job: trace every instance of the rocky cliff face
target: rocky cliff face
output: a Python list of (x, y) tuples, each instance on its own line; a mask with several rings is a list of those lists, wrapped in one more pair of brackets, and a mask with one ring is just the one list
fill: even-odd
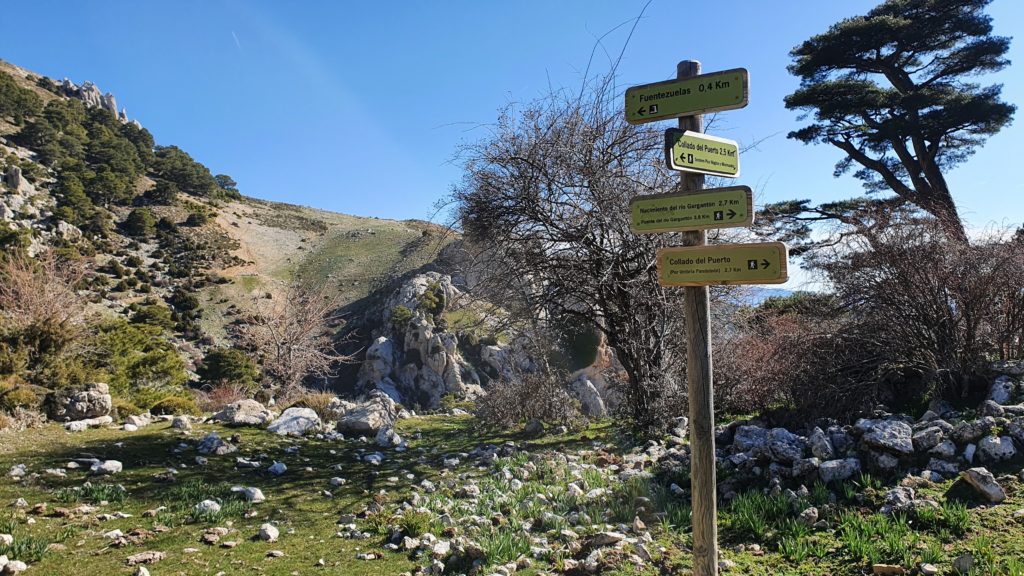
[(81, 100), (86, 106), (106, 110), (117, 116), (122, 123), (133, 123), (141, 127), (137, 120), (129, 120), (125, 107), (118, 110), (116, 98), (111, 92), (103, 94), (99, 87), (90, 81), (85, 81), (80, 87), (65, 77), (60, 85), (63, 95)]

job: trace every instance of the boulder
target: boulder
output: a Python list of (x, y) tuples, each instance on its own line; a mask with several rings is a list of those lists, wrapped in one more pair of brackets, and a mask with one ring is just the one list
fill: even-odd
[(940, 458), (949, 459), (955, 456), (956, 452), (956, 446), (951, 440), (944, 440), (928, 451), (929, 454)]
[(1015, 381), (1011, 377), (1006, 375), (1002, 375), (995, 379), (990, 387), (987, 399), (999, 405), (1007, 405), (1012, 403), (1015, 395), (1017, 386)]
[(945, 437), (942, 429), (936, 426), (931, 426), (912, 435), (912, 443), (915, 450), (920, 452), (930, 450), (941, 443)]
[(913, 454), (914, 450), (912, 439), (912, 428), (904, 422), (893, 420), (876, 421), (870, 425), (862, 438), (862, 442), (868, 446), (892, 453), (904, 456)]
[(957, 475), (960, 471), (960, 467), (958, 463), (936, 458), (931, 458), (927, 465), (927, 469), (945, 478), (950, 478)]
[(822, 482), (828, 483), (838, 481), (844, 481), (861, 472), (861, 462), (856, 458), (847, 458), (828, 461), (821, 463), (818, 469), (818, 474)]
[(381, 429), (393, 426), (397, 416), (397, 411), (394, 401), (385, 394), (378, 392), (373, 392), (368, 399), (348, 411), (338, 420), (337, 426), (338, 432), (360, 435), (375, 435)]
[(803, 458), (806, 445), (805, 440), (783, 428), (774, 428), (769, 431), (768, 438), (768, 451), (772, 460), (787, 464), (791, 464), (796, 461)]
[(254, 426), (261, 427), (270, 423), (274, 418), (274, 413), (255, 400), (249, 399), (244, 399), (229, 404), (213, 416), (212, 420), (231, 426)]
[(752, 458), (769, 457), (768, 446), (768, 437), (769, 431), (758, 426), (750, 425), (745, 425), (737, 428), (734, 435), (733, 444), (733, 452), (749, 452)]
[(987, 416), (980, 419), (972, 421), (966, 421), (956, 425), (950, 435), (952, 440), (960, 445), (976, 442), (989, 433), (996, 424), (994, 417)]
[(299, 407), (292, 407), (285, 410), (267, 429), (270, 432), (282, 435), (301, 436), (311, 431), (315, 431), (321, 428), (322, 424), (320, 419), (316, 412), (311, 408)]
[(259, 528), (258, 536), (260, 540), (267, 542), (276, 542), (279, 537), (279, 531), (276, 527), (269, 523), (264, 523)]
[(96, 418), (110, 415), (112, 408), (112, 401), (107, 384), (103, 383), (93, 383), (83, 390), (71, 391), (61, 391), (48, 394), (46, 400), (47, 412), (51, 419), (64, 422)]
[(607, 411), (604, 400), (594, 384), (587, 377), (581, 377), (571, 383), (570, 388), (574, 395), (581, 402), (581, 411), (587, 416), (600, 418), (607, 415)]
[(987, 436), (978, 443), (977, 454), (981, 461), (985, 463), (992, 463), (1012, 459), (1016, 454), (1016, 450), (1013, 439), (1008, 436)]
[(815, 427), (808, 439), (812, 455), (823, 461), (831, 460), (835, 457), (836, 452), (829, 436), (824, 433), (821, 428)]
[(980, 495), (985, 498), (988, 502), (995, 503), (1002, 503), (1006, 498), (1006, 493), (991, 473), (984, 467), (972, 468), (960, 473), (960, 477)]
[(213, 454), (216, 455), (223, 455), (228, 454), (237, 450), (235, 446), (222, 440), (216, 432), (211, 432), (201, 440), (197, 446), (197, 450), (200, 454), (205, 455)]

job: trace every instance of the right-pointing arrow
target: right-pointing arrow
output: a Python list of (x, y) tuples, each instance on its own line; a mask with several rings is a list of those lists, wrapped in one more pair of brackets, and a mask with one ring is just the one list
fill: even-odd
[(727, 214), (729, 219), (733, 219), (737, 214), (733, 209), (730, 209)]
[(761, 263), (761, 267), (763, 268), (767, 268), (770, 266), (770, 262), (768, 260), (764, 259), (763, 259)]

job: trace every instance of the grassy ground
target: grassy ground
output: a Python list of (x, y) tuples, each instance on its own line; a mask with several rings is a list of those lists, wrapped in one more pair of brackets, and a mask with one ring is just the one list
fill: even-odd
[[(525, 442), (524, 437), (483, 431), (472, 417), (434, 416), (401, 421), (398, 430), (410, 443), (408, 452), (384, 451), (386, 458), (378, 467), (362, 462), (361, 455), (378, 449), (362, 442), (284, 439), (258, 430), (200, 426), (187, 438), (161, 422), (131, 434), (118, 430), (94, 430), (70, 435), (55, 425), (17, 435), (0, 434), (0, 532), (14, 532), (16, 550), (2, 553), (32, 561), (31, 574), (132, 574), (125, 558), (145, 550), (165, 551), (168, 558), (149, 567), (153, 574), (398, 574), (430, 561), (384, 548), (386, 524), (412, 525), (415, 516), (400, 506), (424, 478), (438, 484), (438, 491), (420, 495), (419, 508), (429, 512), (415, 531), (443, 532), (437, 516), (447, 512), (455, 521), (448, 531), (480, 542), (494, 565), (529, 555), (542, 539), (547, 551), (518, 573), (557, 572), (580, 574), (589, 555), (588, 535), (605, 529), (640, 535), (629, 527), (637, 514), (645, 517), (653, 540), (644, 546), (654, 559), (639, 567), (632, 562), (639, 542), (600, 551), (600, 574), (672, 574), (688, 572), (690, 543), (688, 498), (669, 489), (671, 482), (687, 487), (685, 472), (621, 482), (615, 472), (628, 443), (616, 436), (616, 427), (604, 422), (581, 432), (529, 441), (527, 451), (485, 466), (464, 457), (456, 468), (442, 468), (444, 455), (466, 452), (483, 443)], [(932, 513), (886, 517), (876, 513), (888, 486), (866, 476), (844, 486), (814, 486), (797, 502), (751, 490), (720, 510), (719, 529), (724, 558), (736, 563), (729, 573), (760, 575), (852, 575), (868, 573), (872, 561), (910, 566), (928, 560), (948, 575), (954, 558), (971, 551), (979, 567), (975, 574), (1023, 575), (1024, 523), (1013, 514), (1024, 507), (1020, 481), (1003, 481), (1011, 495), (1005, 504), (984, 507), (954, 482), (919, 487), (919, 496), (935, 500), (941, 507)], [(121, 460), (125, 471), (104, 480), (70, 469), (64, 479), (45, 472), (82, 456)], [(209, 457), (206, 466), (196, 465), (193, 441), (212, 429), (225, 437), (240, 434), (239, 453)], [(373, 500), (382, 503), (383, 510), (356, 523), (372, 535), (367, 540), (337, 537), (339, 514), (360, 512)], [(229, 492), (234, 485), (261, 487), (269, 500), (251, 506)], [(199, 543), (203, 533), (214, 526), (231, 530), (220, 540), (238, 542), (233, 549)], [(828, 526), (812, 529), (796, 520), (800, 510), (815, 504)], [(274, 522), (281, 531), (280, 542), (264, 543), (253, 538), (263, 522)], [(208, 497), (224, 503), (221, 514), (197, 517), (192, 507)], [(102, 535), (114, 529), (136, 534), (135, 541), (119, 548)], [(5, 475), (14, 464), (25, 464), (33, 477), (15, 483)], [(259, 459), (264, 465), (258, 470), (236, 470), (235, 456)], [(44, 513), (6, 506), (18, 498), (47, 506)], [(263, 472), (274, 460), (284, 462), (289, 470), (278, 478)], [(478, 485), (481, 495), (468, 499), (457, 492), (469, 482)], [(172, 484), (157, 479), (171, 466), (178, 471)], [(357, 554), (373, 551), (384, 555), (376, 561), (357, 560)], [(572, 495), (570, 482), (600, 495)], [(345, 486), (332, 488), (328, 481), (335, 476), (347, 479)], [(132, 516), (104, 520), (97, 516), (119, 512)], [(563, 529), (579, 532), (579, 541), (564, 538)], [(144, 511), (167, 507), (154, 517), (144, 517)], [(95, 511), (74, 510), (84, 504), (98, 506)], [(283, 551), (284, 557), (267, 557), (269, 550)]]

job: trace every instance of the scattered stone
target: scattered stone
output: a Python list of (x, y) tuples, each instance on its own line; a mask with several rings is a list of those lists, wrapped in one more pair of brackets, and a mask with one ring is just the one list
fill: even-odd
[(872, 565), (872, 573), (876, 575), (902, 575), (907, 573), (903, 567), (897, 565), (877, 564)]
[(718, 566), (720, 571), (728, 571), (735, 568), (738, 565), (734, 561), (727, 559), (723, 559), (719, 561)]
[(817, 507), (808, 507), (800, 513), (798, 520), (809, 526), (813, 526), (817, 522), (819, 518), (819, 513)]
[(260, 488), (252, 487), (233, 486), (231, 490), (237, 493), (242, 493), (248, 502), (253, 503), (261, 503), (267, 499)]
[(192, 426), (191, 419), (187, 416), (175, 416), (171, 422), (171, 428), (187, 432), (192, 430)]
[(279, 558), (285, 556), (285, 552), (278, 550), (271, 550), (267, 552), (266, 556), (272, 558)]
[(3, 568), (3, 574), (8, 575), (13, 575), (18, 574), (24, 572), (28, 569), (28, 565), (24, 562), (16, 560), (9, 560)]
[(268, 473), (274, 476), (280, 476), (284, 474), (287, 470), (287, 466), (282, 462), (277, 462), (275, 461), (267, 470)]
[(194, 506), (195, 512), (202, 513), (218, 513), (221, 509), (221, 505), (217, 502), (213, 500), (205, 500)]
[(611, 546), (626, 539), (626, 535), (618, 532), (603, 531), (596, 534), (591, 541), (591, 546), (597, 548)]
[(945, 435), (940, 427), (932, 426), (918, 432), (912, 436), (912, 442), (913, 446), (916, 451), (928, 451), (940, 444), (944, 440)]
[(975, 559), (971, 553), (966, 553), (957, 557), (953, 562), (953, 569), (955, 573), (965, 575), (969, 574), (972, 570), (975, 564)]
[(258, 536), (260, 540), (268, 542), (276, 542), (278, 539), (280, 534), (278, 529), (270, 523), (264, 523), (259, 528)]
[(197, 451), (203, 455), (224, 455), (236, 451), (237, 447), (222, 440), (216, 432), (211, 432), (201, 440), (197, 446)]
[(835, 450), (829, 437), (819, 428), (815, 427), (808, 439), (812, 455), (822, 461), (832, 460), (835, 456)]
[(1006, 405), (1012, 403), (1014, 395), (1016, 389), (1016, 385), (1013, 379), (1006, 375), (1002, 375), (995, 379), (989, 391), (988, 400), (1000, 405)]
[(372, 393), (368, 400), (347, 411), (338, 421), (337, 430), (342, 433), (361, 434), (376, 434), (380, 429), (393, 426), (397, 416), (397, 411), (394, 400), (383, 393)]
[(91, 428), (96, 428), (113, 423), (113, 419), (110, 415), (67, 422), (63, 425), (68, 432), (81, 432)]
[(960, 477), (971, 486), (982, 496), (991, 503), (1002, 503), (1006, 498), (1006, 493), (993, 476), (985, 467), (976, 467), (960, 473)]
[(111, 460), (105, 460), (107, 461), (98, 462), (92, 465), (90, 469), (91, 472), (96, 475), (109, 475), (121, 472), (123, 468), (121, 461)]
[(159, 551), (147, 551), (136, 554), (127, 557), (126, 562), (128, 566), (134, 566), (144, 564), (150, 564), (158, 562), (166, 558), (166, 553)]
[(919, 573), (923, 576), (935, 576), (939, 573), (939, 569), (935, 566), (931, 564), (927, 563), (923, 563), (918, 566)]

